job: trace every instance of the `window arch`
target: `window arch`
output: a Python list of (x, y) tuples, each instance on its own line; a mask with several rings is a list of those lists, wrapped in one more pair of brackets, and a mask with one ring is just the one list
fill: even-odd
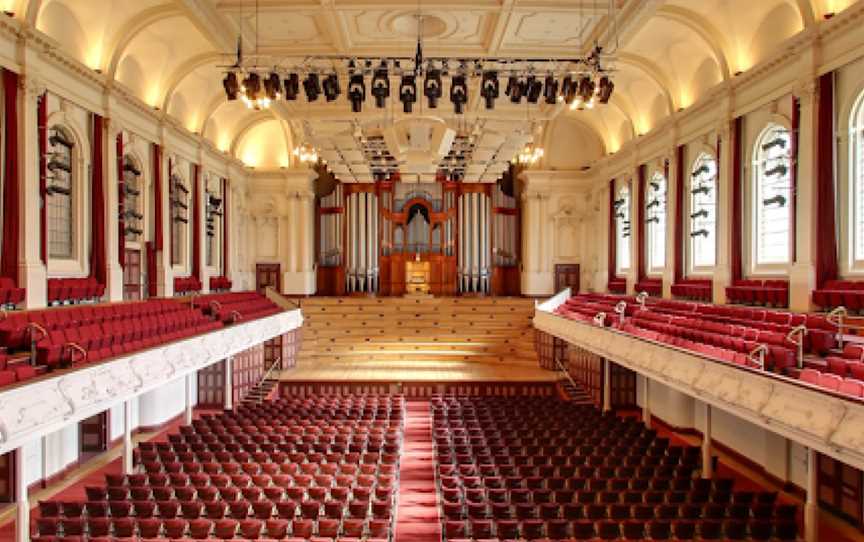
[(689, 207), (690, 211), (689, 233), (690, 237), (690, 264), (693, 269), (714, 267), (716, 259), (717, 197), (717, 165), (714, 157), (706, 153), (701, 153), (696, 159), (691, 170)]
[(849, 123), (849, 163), (850, 167), (848, 188), (850, 192), (848, 212), (850, 218), (849, 225), (850, 237), (849, 250), (852, 267), (859, 270), (864, 264), (864, 92), (862, 92), (857, 99), (850, 116)]
[(644, 211), (646, 219), (647, 234), (646, 238), (648, 259), (648, 271), (661, 272), (665, 266), (667, 207), (667, 179), (661, 172), (655, 172), (651, 179), (647, 188), (647, 199)]
[(48, 254), (51, 259), (73, 260), (76, 255), (76, 212), (75, 205), (78, 196), (79, 184), (77, 170), (74, 166), (77, 156), (76, 143), (71, 131), (60, 125), (53, 125), (49, 131), (47, 165), (48, 174), (46, 183), (48, 234)]
[(616, 240), (616, 273), (622, 273), (628, 271), (630, 266), (631, 209), (630, 181), (621, 183), (616, 192), (616, 198), (614, 202)]
[(756, 266), (789, 263), (791, 256), (791, 207), (792, 185), (790, 162), (791, 135), (788, 129), (781, 125), (772, 123), (765, 128), (757, 140), (753, 154), (753, 187), (751, 191), (752, 205), (752, 222), (751, 234), (754, 262)]

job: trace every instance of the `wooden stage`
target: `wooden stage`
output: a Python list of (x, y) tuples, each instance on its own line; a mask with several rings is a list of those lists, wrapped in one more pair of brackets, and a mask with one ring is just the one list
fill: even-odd
[(341, 383), (353, 381), (391, 383), (396, 382), (516, 382), (551, 383), (557, 382), (556, 372), (520, 364), (509, 364), (505, 362), (485, 363), (474, 361), (411, 360), (391, 361), (368, 360), (364, 361), (353, 360), (324, 362), (319, 360), (316, 364), (300, 364), (296, 368), (279, 372), (278, 380), (285, 382), (302, 382)]

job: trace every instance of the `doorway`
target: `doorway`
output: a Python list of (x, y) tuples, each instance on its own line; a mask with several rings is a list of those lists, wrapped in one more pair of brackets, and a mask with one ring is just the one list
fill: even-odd
[(578, 294), (580, 287), (580, 264), (556, 264), (554, 270), (554, 292), (558, 293), (566, 288), (570, 288), (573, 295)]
[(15, 501), (14, 486), (14, 450), (0, 455), (0, 503), (10, 503)]
[(123, 289), (123, 298), (126, 301), (139, 300), (142, 298), (141, 288), (142, 284), (141, 277), (142, 268), (141, 251), (137, 249), (125, 249), (125, 259)]
[(263, 294), (266, 287), (271, 287), (281, 294), (281, 281), (280, 264), (270, 264), (260, 263), (256, 265), (256, 289), (259, 293)]
[(83, 420), (79, 424), (79, 458), (83, 460), (108, 450), (108, 412), (102, 412)]

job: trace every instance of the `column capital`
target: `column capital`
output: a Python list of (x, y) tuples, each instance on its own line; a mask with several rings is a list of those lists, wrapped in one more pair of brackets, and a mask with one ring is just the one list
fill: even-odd
[(40, 77), (38, 73), (30, 73), (19, 78), (19, 87), (23, 92), (28, 100), (35, 100), (47, 91), (47, 87), (45, 81)]

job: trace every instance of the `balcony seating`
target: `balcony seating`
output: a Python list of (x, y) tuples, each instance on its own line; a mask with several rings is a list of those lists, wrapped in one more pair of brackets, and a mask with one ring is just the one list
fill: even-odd
[(186, 277), (174, 277), (174, 291), (175, 295), (187, 295), (194, 292), (200, 292), (202, 289), (202, 284), (198, 278), (191, 276)]
[(635, 419), (603, 414), (594, 407), (551, 399), (527, 397), (471, 397), (439, 396), (433, 399), (433, 433), (442, 526), (449, 540), (507, 539), (578, 540), (594, 539), (615, 540), (669, 539), (674, 532), (676, 539), (741, 539), (767, 532), (781, 541), (797, 539), (796, 506), (777, 502), (777, 493), (736, 491), (732, 478), (700, 479), (701, 455), (698, 447), (673, 445)]
[(215, 292), (222, 291), (230, 291), (232, 287), (232, 281), (224, 276), (220, 276), (216, 277), (210, 277), (209, 284), (210, 290)]
[(662, 279), (654, 278), (648, 278), (646, 277), (636, 284), (635, 289), (637, 293), (645, 292), (652, 296), (658, 297), (662, 296), (663, 287), (663, 283)]
[(25, 295), (25, 290), (22, 288), (17, 288), (9, 277), (0, 277), (0, 306), (13, 306), (23, 302)]
[(738, 280), (733, 285), (726, 288), (726, 295), (729, 303), (748, 304), (753, 304), (776, 307), (788, 307), (788, 295), (789, 285), (787, 280)]
[(257, 292), (236, 292), (207, 295), (198, 297), (193, 300), (193, 306), (200, 307), (204, 312), (225, 323), (232, 323), (240, 320), (265, 317), (276, 313), (281, 310), (276, 304)]
[(399, 395), (355, 395), (281, 399), (217, 414), (208, 414), (168, 435), (167, 442), (141, 442), (135, 452), (136, 472), (128, 475), (105, 474), (105, 486), (87, 488), (88, 502), (40, 502), (40, 518), (34, 522), (38, 537), (47, 538), (82, 535), (124, 537), (176, 539), (239, 539), (334, 540), (342, 532), (341, 541), (384, 541), (392, 538), (404, 417), (404, 398)]
[(864, 381), (856, 378), (844, 378), (831, 372), (822, 372), (818, 370), (810, 368), (805, 368), (799, 374), (799, 379), (803, 382), (828, 390), (858, 398), (864, 398)]
[(713, 288), (711, 279), (684, 279), (671, 286), (671, 292), (674, 296), (691, 300), (711, 302), (712, 297), (712, 290)]
[(812, 294), (813, 303), (825, 310), (829, 310), (839, 306), (844, 306), (851, 312), (861, 312), (864, 308), (864, 281), (836, 280), (831, 280), (826, 282), (822, 288), (814, 290)]
[(49, 305), (77, 303), (89, 300), (99, 300), (104, 294), (105, 290), (105, 286), (97, 282), (95, 278), (91, 277), (85, 278), (64, 278), (48, 279), (47, 286), (47, 301)]
[(626, 294), (626, 279), (620, 278), (616, 278), (609, 281), (608, 285), (608, 289), (610, 293), (617, 294)]

